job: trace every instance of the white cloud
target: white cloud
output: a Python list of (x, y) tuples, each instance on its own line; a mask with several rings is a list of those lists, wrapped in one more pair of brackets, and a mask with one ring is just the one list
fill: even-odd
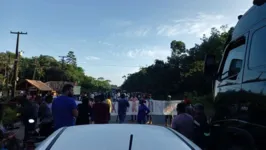
[(124, 81), (124, 79), (122, 77), (125, 75), (131, 74), (136, 72), (140, 70), (140, 67), (131, 67), (129, 68), (121, 68), (120, 71), (114, 72), (110, 74), (107, 75), (109, 76), (107, 77), (112, 78), (111, 83), (114, 84), (118, 85), (120, 86)]
[(119, 55), (120, 57), (123, 52), (118, 52), (111, 50), (106, 51), (113, 56), (119, 57)]
[(113, 46), (115, 45), (107, 42), (102, 41), (98, 41), (98, 43), (104, 45), (109, 46)]
[(158, 47), (156, 46), (154, 47), (149, 48), (137, 49), (131, 50), (127, 52), (127, 56), (131, 58), (147, 57), (155, 59), (163, 59), (170, 55), (170, 51), (169, 48), (162, 47)]
[(89, 60), (99, 60), (101, 58), (94, 56), (87, 56), (86, 59)]
[(133, 35), (140, 36), (146, 36), (151, 29), (149, 28), (141, 28), (133, 32)]
[(210, 33), (210, 29), (213, 27), (219, 28), (221, 25), (228, 24), (230, 27), (236, 20), (236, 18), (233, 19), (229, 17), (229, 18), (222, 15), (216, 14), (212, 14), (198, 13), (195, 18), (185, 18), (177, 20), (173, 20), (171, 24), (163, 24), (157, 27), (157, 33), (158, 35), (167, 36), (169, 37), (178, 35), (183, 34), (190, 34), (198, 36), (196, 37), (200, 37), (204, 34), (208, 34), (207, 35)]
[(138, 27), (140, 28), (128, 30), (124, 32), (112, 34), (115, 36), (119, 36), (130, 37), (144, 37), (148, 35), (148, 34), (151, 30), (151, 28), (149, 27)]
[(117, 26), (122, 27), (128, 26), (132, 25), (132, 22), (127, 20), (119, 20), (121, 21), (117, 21), (116, 24)]
[(108, 27), (121, 28), (130, 26), (134, 23), (132, 21), (128, 20), (111, 19), (107, 19), (101, 22), (101, 24), (105, 26), (106, 25), (110, 26)]
[(78, 64), (86, 64), (88, 62), (84, 61), (82, 62), (78, 62)]

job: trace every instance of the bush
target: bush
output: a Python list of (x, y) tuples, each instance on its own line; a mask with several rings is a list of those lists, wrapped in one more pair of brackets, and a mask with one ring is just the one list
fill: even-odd
[(197, 92), (193, 91), (195, 92), (189, 93), (185, 93), (185, 94), (188, 98), (189, 99), (191, 100), (193, 104), (199, 103), (203, 104), (205, 108), (205, 112), (207, 116), (212, 116), (214, 112), (213, 99), (213, 95), (211, 93), (207, 95), (199, 96), (198, 96)]
[(5, 108), (4, 109), (3, 122), (2, 123), (6, 125), (9, 124), (13, 124), (16, 119), (16, 112), (17, 114), (16, 110), (9, 108), (11, 107), (7, 107)]

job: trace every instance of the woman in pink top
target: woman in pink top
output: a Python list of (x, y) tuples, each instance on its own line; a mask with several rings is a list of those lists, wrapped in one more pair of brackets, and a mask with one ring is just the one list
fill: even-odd
[[(137, 99), (136, 95), (133, 95), (130, 99), (131, 102), (132, 100), (132, 113), (136, 113), (137, 111), (137, 105), (138, 97)], [(132, 115), (131, 117), (131, 121), (134, 122), (136, 121), (136, 115)]]

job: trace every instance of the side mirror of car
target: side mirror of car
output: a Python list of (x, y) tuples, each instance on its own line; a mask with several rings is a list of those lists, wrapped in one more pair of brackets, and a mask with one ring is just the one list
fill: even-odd
[(215, 77), (216, 71), (217, 73), (217, 66), (215, 62), (215, 56), (213, 55), (209, 55), (209, 54), (205, 56), (204, 69), (204, 74), (207, 76)]

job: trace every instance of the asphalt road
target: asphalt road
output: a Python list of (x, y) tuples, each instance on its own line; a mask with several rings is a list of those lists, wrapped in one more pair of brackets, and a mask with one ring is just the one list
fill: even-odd
[[(165, 120), (165, 116), (163, 115), (153, 115), (152, 118), (152, 123), (158, 125), (163, 125)], [(111, 119), (110, 123), (116, 123), (117, 116), (112, 116)], [(126, 118), (127, 123), (131, 123), (131, 116), (128, 115)]]
[[(19, 127), (20, 128), (12, 131), (13, 132), (15, 133), (17, 138), (21, 140), (23, 140), (24, 134), (24, 127), (21, 123), (17, 123), (14, 125)], [(152, 115), (152, 120), (153, 124), (158, 125), (164, 125), (164, 122), (165, 116), (161, 115), (154, 115), (153, 117)], [(116, 121), (117, 117), (118, 116), (111, 116), (111, 120), (110, 123), (117, 123)], [(126, 119), (126, 123), (132, 123), (131, 118), (131, 116), (127, 116)]]

